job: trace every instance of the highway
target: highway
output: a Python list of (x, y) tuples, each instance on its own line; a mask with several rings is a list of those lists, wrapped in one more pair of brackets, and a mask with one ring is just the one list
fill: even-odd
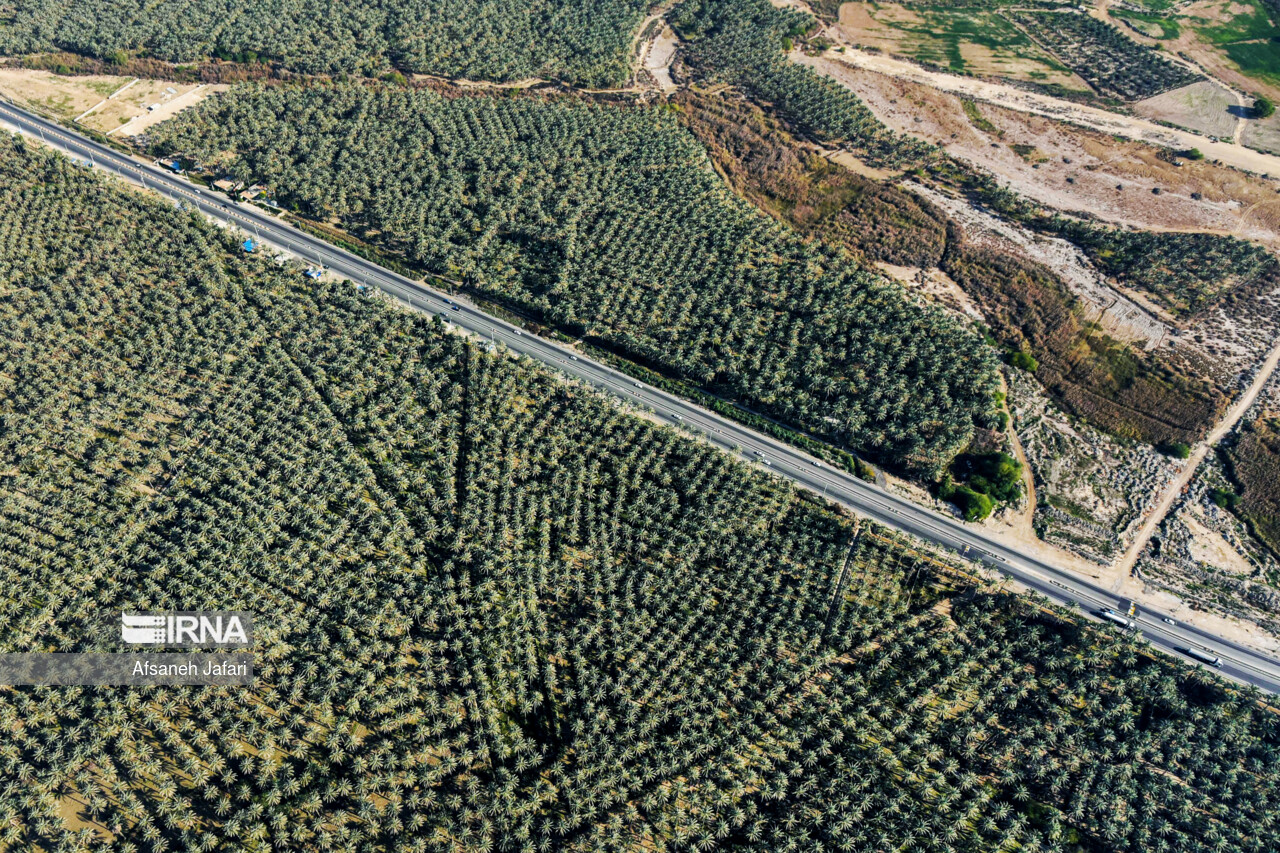
[[(986, 565), (1058, 603), (1074, 605), (1092, 619), (1101, 608), (1120, 608), (1119, 597), (1067, 570), (1003, 545), (958, 521), (891, 494), (785, 444), (630, 377), (585, 356), (491, 316), (464, 301), (393, 272), (310, 235), (249, 204), (238, 203), (141, 160), (129, 157), (0, 99), (0, 122), (64, 151), (68, 155), (240, 228), (248, 235), (366, 286), (376, 287), (417, 310), (437, 314), (455, 326), (652, 411), (674, 427), (697, 434), (715, 446), (734, 453), (881, 524), (944, 547)], [(1169, 621), (1169, 615), (1143, 608), (1135, 619), (1135, 628), (1152, 646), (1195, 663), (1183, 650), (1194, 648), (1221, 658), (1220, 674), (1271, 693), (1280, 693), (1280, 661), (1195, 627)]]

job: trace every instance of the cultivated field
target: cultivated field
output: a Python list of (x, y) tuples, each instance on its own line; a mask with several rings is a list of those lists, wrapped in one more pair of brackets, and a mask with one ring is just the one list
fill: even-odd
[(1101, 95), (1127, 101), (1140, 100), (1199, 81), (1200, 76), (1181, 65), (1170, 61), (1157, 52), (1137, 44), (1109, 23), (1075, 12), (1044, 12), (1019, 11), (1011, 13), (1013, 19), (1059, 59), (1081, 76)]
[(1012, 79), (1060, 86), (1069, 90), (1087, 91), (1087, 85), (1066, 66), (1036, 44), (1002, 15), (998, 8), (960, 8), (911, 4), (849, 2), (840, 6), (837, 29), (848, 43), (867, 46), (960, 72), (1008, 77)]
[[(1147, 654), (1134, 640), (1026, 598), (996, 592), (955, 564), (851, 518), (675, 431), (624, 415), (589, 390), (447, 332), (441, 321), (400, 312), (344, 283), (307, 281), (298, 267), (239, 251), (234, 236), (15, 139), (0, 142), (0, 243), (28, 249), (0, 254), (0, 536), (4, 649), (83, 649), (85, 613), (136, 608), (252, 609), (260, 626), (252, 688), (0, 690), (0, 845), (15, 853), (70, 846), (149, 850), (399, 850), (410, 832), (426, 852), (542, 848), (566, 851), (703, 848), (783, 850), (801, 833), (820, 848), (870, 852), (906, 846), (925, 834), (953, 838), (956, 853), (1049, 847), (1065, 834), (1091, 846), (1138, 852), (1159, 836), (1211, 853), (1202, 836), (1280, 846), (1270, 815), (1280, 794), (1280, 775), (1270, 771), (1272, 713), (1205, 672)], [(1018, 816), (1028, 797), (1038, 804), (1037, 822)]]

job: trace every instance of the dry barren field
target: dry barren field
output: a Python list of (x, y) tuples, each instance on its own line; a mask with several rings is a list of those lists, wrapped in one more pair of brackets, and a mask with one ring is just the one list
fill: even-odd
[(964, 98), (922, 84), (843, 63), (825, 62), (821, 68), (858, 94), (881, 121), (896, 130), (944, 145), (948, 153), (988, 170), (1019, 193), (1047, 205), (1067, 211), (1088, 211), (1105, 221), (1150, 230), (1200, 231), (1236, 235), (1280, 247), (1280, 181), (1253, 176), (1206, 161), (1195, 162), (1169, 156), (1165, 149), (1046, 117), (981, 102), (971, 102), (967, 112)]
[(66, 76), (47, 71), (0, 66), (0, 92), (19, 103), (30, 105), (64, 120), (77, 120), (83, 126), (109, 134), (133, 135), (189, 106), (193, 105), (210, 93), (226, 87), (103, 75), (87, 76)]

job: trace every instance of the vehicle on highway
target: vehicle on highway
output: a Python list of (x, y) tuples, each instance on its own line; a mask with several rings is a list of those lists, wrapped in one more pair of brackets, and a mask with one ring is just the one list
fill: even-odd
[(1163, 617), (1162, 620), (1163, 622), (1172, 626), (1176, 626), (1177, 625), (1176, 621), (1168, 617)]
[(459, 311), (461, 310), (459, 306), (457, 305), (451, 305), (451, 310), (455, 311)]
[(1190, 657), (1208, 665), (1214, 667), (1222, 667), (1222, 661), (1220, 658), (1200, 649), (1190, 647), (1181, 650)]
[(680, 422), (684, 421), (681, 415), (673, 413), (670, 417), (675, 421)]
[(634, 387), (638, 388), (642, 388), (642, 387), (641, 383), (637, 382), (633, 382)]
[(1097, 615), (1102, 618), (1126, 629), (1131, 629), (1135, 627), (1135, 623), (1109, 608), (1107, 608), (1101, 610), (1097, 611)]
[(513, 330), (513, 334), (517, 336), (522, 336), (522, 332), (518, 329), (514, 329), (516, 330)]
[(573, 361), (579, 361), (578, 357), (574, 355), (570, 355), (570, 359)]

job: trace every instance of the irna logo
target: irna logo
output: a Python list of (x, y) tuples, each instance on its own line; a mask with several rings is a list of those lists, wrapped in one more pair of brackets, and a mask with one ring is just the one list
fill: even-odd
[(172, 613), (121, 613), (121, 639), (126, 644), (141, 645), (185, 646), (199, 648), (230, 646), (241, 647), (250, 645), (252, 621), (249, 614), (240, 612), (176, 612)]

